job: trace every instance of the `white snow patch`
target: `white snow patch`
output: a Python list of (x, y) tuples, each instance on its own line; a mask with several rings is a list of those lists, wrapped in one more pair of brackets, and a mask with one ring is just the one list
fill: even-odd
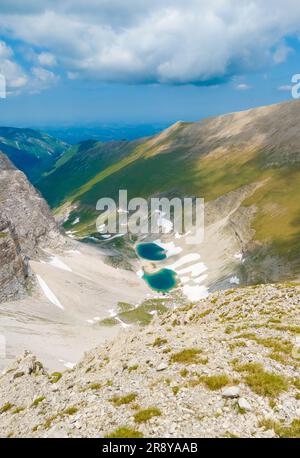
[(67, 235), (71, 238), (75, 238), (74, 233), (73, 231), (66, 231), (66, 235)]
[(207, 287), (203, 285), (201, 286), (196, 286), (184, 285), (182, 289), (184, 295), (191, 301), (196, 301), (205, 298), (209, 295)]
[(67, 253), (72, 254), (77, 254), (81, 255), (81, 252), (78, 250), (68, 250)]
[(80, 221), (80, 217), (76, 217), (76, 219), (70, 224), (74, 225), (79, 223)]
[(65, 362), (64, 365), (66, 368), (73, 369), (75, 367), (76, 363), (69, 362)]
[(174, 263), (167, 267), (170, 268), (172, 270), (176, 271), (176, 269), (184, 264), (185, 264), (199, 260), (201, 256), (197, 253), (191, 253), (184, 256), (178, 260)]
[(203, 275), (202, 275), (196, 278), (193, 278), (193, 282), (197, 284), (199, 284), (203, 282), (207, 277), (209, 275), (205, 274)]
[(238, 252), (240, 253), (235, 253), (234, 256), (234, 258), (240, 261), (242, 261), (243, 257), (243, 253)]
[(53, 266), (54, 267), (67, 271), (72, 272), (72, 269), (69, 267), (58, 258), (54, 256), (53, 256), (49, 262), (49, 264)]
[(229, 281), (231, 284), (235, 284), (239, 285), (240, 283), (240, 279), (236, 276), (232, 276), (234, 277), (231, 277)]
[(202, 262), (198, 263), (197, 263), (183, 269), (175, 271), (180, 276), (188, 273), (191, 272), (191, 277), (196, 277), (198, 276), (207, 270), (207, 266)]
[(61, 309), (64, 310), (64, 308), (57, 298), (51, 290), (47, 285), (43, 279), (38, 275), (37, 274), (37, 279), (42, 290), (49, 301)]
[(159, 240), (155, 240), (154, 243), (159, 246), (165, 250), (166, 256), (168, 258), (172, 256), (174, 256), (182, 252), (182, 248), (180, 247), (176, 247), (174, 243), (175, 242), (169, 242), (165, 243), (158, 239)]
[(121, 325), (123, 328), (127, 328), (131, 326), (130, 325), (124, 322), (117, 316), (115, 316), (116, 321), (118, 321)]
[(144, 275), (144, 271), (141, 269), (136, 272), (136, 273), (139, 278), (142, 278)]

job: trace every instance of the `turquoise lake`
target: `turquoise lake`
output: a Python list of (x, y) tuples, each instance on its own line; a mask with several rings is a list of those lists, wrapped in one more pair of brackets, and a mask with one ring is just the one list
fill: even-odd
[(160, 261), (166, 259), (166, 254), (164, 249), (158, 245), (154, 243), (141, 243), (137, 245), (136, 250), (137, 253), (141, 258), (152, 261)]
[(173, 270), (164, 268), (165, 269), (162, 269), (157, 272), (150, 274), (144, 274), (143, 278), (148, 284), (151, 288), (156, 290), (157, 291), (166, 292), (175, 287), (177, 283), (176, 277), (176, 273)]

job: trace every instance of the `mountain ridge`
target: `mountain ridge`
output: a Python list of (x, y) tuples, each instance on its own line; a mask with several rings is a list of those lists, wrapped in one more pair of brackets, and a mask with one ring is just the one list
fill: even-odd
[[(107, 167), (91, 167), (94, 175), (84, 182), (80, 181), (77, 186), (67, 187), (59, 199), (52, 193), (51, 188), (56, 178), (55, 172), (48, 181), (42, 179), (38, 186), (58, 215), (68, 213), (65, 228), (79, 238), (96, 233), (95, 221), (97, 217), (96, 202), (101, 197), (112, 197), (117, 201), (119, 187), (128, 190), (128, 197), (143, 197), (147, 199), (155, 195), (170, 195), (170, 191), (181, 197), (188, 196), (203, 197), (207, 204), (249, 185), (260, 183), (255, 193), (241, 201), (241, 206), (256, 209), (251, 225), (255, 232), (253, 243), (247, 249), (248, 257), (257, 263), (259, 271), (264, 272), (267, 266), (275, 272), (275, 264), (285, 264), (281, 271), (286, 270), (286, 276), (300, 273), (300, 236), (300, 205), (295, 196), (299, 195), (300, 169), (300, 137), (298, 133), (300, 122), (300, 101), (293, 101), (210, 118), (194, 123), (176, 123), (161, 133), (130, 148), (120, 160), (116, 155)], [(281, 280), (274, 274), (270, 274), (269, 281)], [(80, 219), (75, 228), (71, 222)]]

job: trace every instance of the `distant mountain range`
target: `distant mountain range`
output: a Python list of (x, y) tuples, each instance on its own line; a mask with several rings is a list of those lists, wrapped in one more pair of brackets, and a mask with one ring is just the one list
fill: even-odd
[[(300, 181), (300, 103), (296, 101), (210, 118), (200, 122), (190, 123), (179, 122), (154, 137), (134, 142), (111, 142), (107, 143), (85, 142), (74, 147), (58, 161), (53, 169), (36, 184), (55, 211), (69, 211), (69, 227), (76, 218), (81, 218), (76, 227), (76, 235), (83, 236), (95, 232), (96, 203), (99, 198), (105, 196), (116, 198), (119, 188), (128, 189), (129, 197), (138, 196), (148, 197), (158, 194), (192, 195), (202, 197), (209, 203), (251, 185), (254, 191), (246, 192), (240, 205), (244, 208), (251, 208), (255, 213), (251, 221), (252, 243), (243, 247), (251, 256), (260, 272), (259, 279), (268, 275), (266, 266), (272, 264), (270, 276), (274, 280), (291, 270), (286, 268), (287, 262), (293, 272), (300, 270), (300, 201), (299, 197)], [(276, 259), (275, 265), (268, 258)]]
[[(102, 196), (118, 199), (118, 189), (128, 189), (129, 198), (137, 196), (148, 198), (154, 195), (196, 196), (205, 198), (207, 224), (222, 223), (222, 230), (207, 231), (208, 235), (202, 251), (213, 243), (212, 237), (219, 241), (224, 260), (229, 245), (239, 246), (246, 260), (238, 269), (239, 274), (247, 282), (271, 281), (299, 275), (300, 269), (300, 137), (299, 133), (300, 117), (300, 101), (285, 103), (206, 119), (200, 122), (190, 123), (179, 122), (155, 136), (140, 140), (100, 142), (95, 140), (84, 141), (68, 149), (66, 144), (42, 133), (23, 129), (0, 130), (2, 137), (0, 147), (18, 167), (25, 171), (41, 192), (55, 212), (64, 216), (66, 229), (71, 230), (79, 238), (95, 234), (96, 202)], [(224, 242), (224, 233), (230, 234), (230, 241)]]
[(44, 172), (52, 167), (58, 159), (69, 147), (67, 143), (57, 139), (45, 133), (36, 130), (10, 127), (0, 127), (0, 151), (6, 154), (16, 167), (22, 170), (29, 178), (34, 183)]

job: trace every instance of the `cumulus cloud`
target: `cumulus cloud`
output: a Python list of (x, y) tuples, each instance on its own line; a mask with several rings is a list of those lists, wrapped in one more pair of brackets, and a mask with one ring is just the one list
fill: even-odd
[(43, 90), (47, 89), (57, 83), (59, 79), (59, 76), (53, 73), (53, 72), (41, 67), (33, 67), (31, 70), (31, 74), (32, 76), (30, 84), (30, 92), (39, 92)]
[(251, 86), (245, 83), (241, 83), (236, 85), (236, 90), (238, 90), (242, 91), (247, 90), (251, 88)]
[(69, 78), (87, 77), (99, 80), (136, 83), (207, 84), (272, 64), (279, 64), (285, 61), (290, 51), (284, 40), (284, 36), (300, 34), (300, 4), (298, 0), (190, 0), (126, 0), (67, 0), (63, 2), (56, 0), (27, 1), (26, 6), (19, 0), (1, 0), (0, 30), (2, 34), (22, 41), (29, 46), (40, 49), (39, 64), (47, 67), (55, 65), (56, 59)]
[(41, 52), (38, 56), (38, 62), (42, 65), (51, 67), (56, 65), (56, 59), (54, 55), (48, 52)]
[(4, 42), (0, 40), (0, 72), (5, 78), (7, 88), (9, 93), (14, 93), (27, 84), (28, 79), (26, 75), (22, 69), (14, 60), (14, 54), (11, 48)]

